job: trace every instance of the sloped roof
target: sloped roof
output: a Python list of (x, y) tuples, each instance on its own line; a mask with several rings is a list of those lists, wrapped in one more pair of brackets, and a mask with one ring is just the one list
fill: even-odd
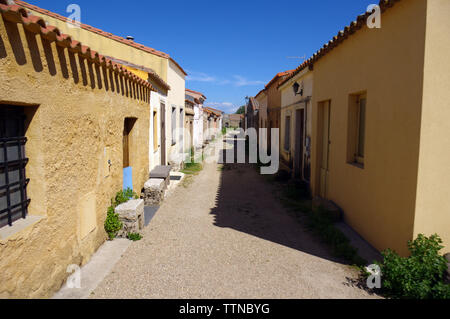
[(265, 87), (266, 90), (279, 79), (283, 77), (288, 76), (295, 72), (297, 70), (293, 69), (295, 70), (291, 70), (283, 72), (278, 73)]
[(104, 66), (128, 78), (132, 81), (140, 85), (155, 91), (152, 85), (148, 82), (142, 79), (128, 70), (122, 65), (95, 51), (84, 45), (80, 42), (75, 40), (69, 35), (61, 33), (57, 27), (49, 25), (41, 18), (30, 14), (22, 7), (18, 5), (8, 5), (6, 0), (0, 0), (0, 11), (4, 19), (11, 22), (23, 24), (24, 28), (28, 31), (39, 35), (51, 42), (56, 41), (57, 45), (63, 47), (68, 48), (73, 52), (85, 58), (98, 65)]
[(235, 121), (240, 121), (242, 119), (242, 115), (240, 114), (230, 114), (229, 117), (230, 120)]
[(171, 88), (153, 69), (142, 66), (137, 65), (130, 62), (119, 59), (118, 59), (111, 57), (106, 57), (108, 58), (115, 62), (116, 62), (125, 66), (128, 66), (148, 73), (151, 78), (159, 85), (163, 88), (167, 90), (170, 90)]
[[(164, 58), (170, 59), (186, 76), (187, 74), (181, 66), (168, 54), (135, 42), (113, 34), (94, 27), (86, 24), (80, 24), (81, 28), (97, 34), (119, 42), (154, 55)], [(36, 6), (20, 0), (14, 0), (15, 3), (20, 6), (40, 13), (51, 17), (65, 22), (71, 20), (58, 14), (42, 8)]]
[[(355, 21), (353, 21), (341, 31), (320, 49), (311, 57), (294, 70), (288, 77), (281, 82), (278, 86), (279, 87), (281, 86), (303, 70), (307, 68), (313, 69), (314, 63), (320, 59), (342, 43), (350, 36), (362, 28), (366, 22), (367, 18), (373, 13), (367, 12), (363, 14), (358, 16)], [(389, 9), (401, 0), (381, 0), (379, 3), (380, 8), (382, 13)]]
[(195, 91), (188, 89), (186, 89), (186, 94), (191, 96), (197, 99), (202, 98), (205, 100), (207, 99), (205, 95), (203, 93)]
[(221, 116), (224, 112), (221, 111), (210, 107), (204, 107), (204, 110), (217, 116)]

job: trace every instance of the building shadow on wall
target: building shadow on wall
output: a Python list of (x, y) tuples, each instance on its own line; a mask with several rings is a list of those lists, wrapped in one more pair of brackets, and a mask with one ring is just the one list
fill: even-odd
[[(216, 198), (216, 207), (210, 211), (215, 218), (214, 225), (223, 228), (228, 228), (302, 252), (339, 263), (346, 263), (333, 256), (329, 249), (316, 238), (293, 216), (284, 208), (274, 192), (272, 185), (266, 181), (254, 164), (223, 164), (219, 189)], [(224, 138), (224, 145), (234, 145), (234, 154), (236, 159), (236, 140), (229, 138)], [(220, 158), (227, 158), (223, 150)]]

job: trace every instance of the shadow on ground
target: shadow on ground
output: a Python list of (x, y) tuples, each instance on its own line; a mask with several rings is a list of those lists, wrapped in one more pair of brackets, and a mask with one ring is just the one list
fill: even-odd
[[(215, 218), (214, 226), (232, 229), (284, 246), (315, 256), (343, 264), (343, 261), (333, 256), (327, 247), (318, 240), (293, 216), (288, 213), (274, 193), (273, 188), (257, 171), (254, 164), (223, 164), (220, 184), (216, 200), (216, 207), (210, 212)], [(224, 138), (224, 145), (235, 145), (234, 153), (236, 158), (236, 141), (230, 138)], [(222, 151), (221, 158), (227, 158), (223, 156), (226, 151)]]

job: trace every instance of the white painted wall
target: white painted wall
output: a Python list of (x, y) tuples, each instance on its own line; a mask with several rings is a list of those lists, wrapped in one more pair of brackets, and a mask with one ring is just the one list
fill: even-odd
[(194, 146), (197, 148), (201, 148), (203, 144), (203, 105), (195, 105), (194, 108), (195, 115), (194, 118)]
[[(173, 161), (177, 162), (182, 161), (183, 157), (180, 153), (181, 148), (184, 144), (184, 124), (185, 118), (184, 111), (182, 121), (180, 121), (180, 112), (185, 108), (185, 94), (186, 90), (185, 79), (185, 75), (179, 67), (169, 59), (168, 62), (168, 78), (167, 76), (168, 83), (171, 88), (168, 94), (168, 100), (166, 106), (166, 138), (167, 158), (169, 162)], [(176, 144), (172, 146), (172, 108), (176, 107)]]
[[(161, 112), (160, 107), (162, 102), (167, 105), (167, 96), (157, 92), (151, 92), (150, 107), (150, 124), (149, 131), (150, 129), (149, 140), (149, 171), (151, 171), (157, 166), (161, 165)], [(158, 148), (154, 150), (153, 139), (153, 134), (154, 130), (153, 123), (153, 114), (156, 110), (157, 114), (157, 121), (158, 143)]]

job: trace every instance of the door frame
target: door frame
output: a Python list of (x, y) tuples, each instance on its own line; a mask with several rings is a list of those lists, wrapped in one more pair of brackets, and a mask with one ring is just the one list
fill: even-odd
[(161, 151), (161, 165), (165, 167), (167, 159), (166, 156), (167, 149), (166, 146), (166, 106), (165, 102), (161, 101), (160, 104), (160, 118), (161, 138), (161, 147), (160, 145)]
[(320, 147), (320, 155), (318, 158), (319, 169), (320, 173), (319, 178), (319, 196), (324, 199), (327, 199), (328, 196), (330, 171), (329, 166), (331, 143), (331, 111), (332, 113), (331, 104), (331, 100), (327, 100), (319, 103), (319, 109), (320, 113), (319, 120), (320, 125), (319, 129), (320, 135), (319, 143)]
[(294, 170), (294, 177), (299, 179), (303, 179), (304, 154), (305, 136), (305, 108), (299, 108), (295, 110), (295, 132), (294, 137), (295, 135)]

